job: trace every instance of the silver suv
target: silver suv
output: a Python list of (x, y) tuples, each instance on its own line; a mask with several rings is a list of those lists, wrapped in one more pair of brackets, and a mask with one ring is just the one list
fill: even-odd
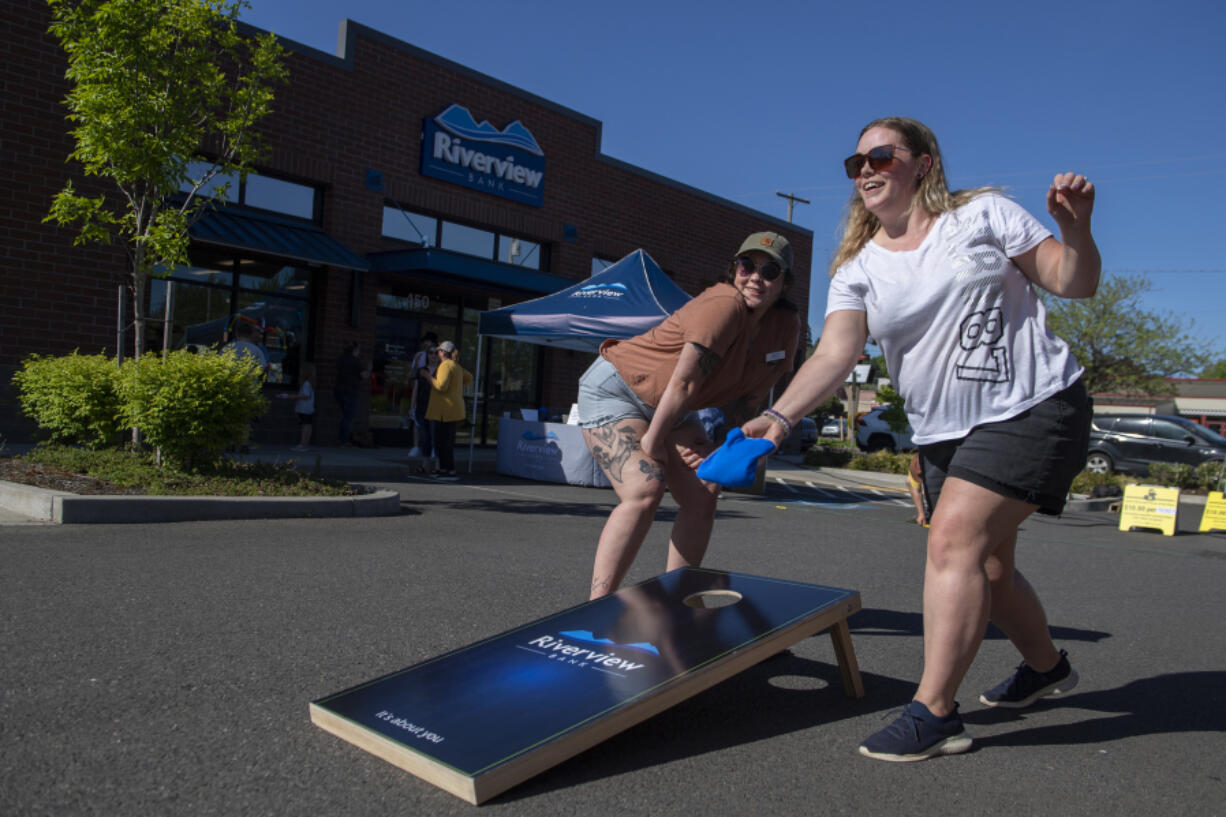
[(896, 452), (915, 448), (912, 438), (912, 430), (909, 423), (903, 432), (894, 432), (881, 416), (886, 407), (878, 406), (863, 415), (857, 422), (857, 444), (860, 449), (870, 452), (883, 449)]

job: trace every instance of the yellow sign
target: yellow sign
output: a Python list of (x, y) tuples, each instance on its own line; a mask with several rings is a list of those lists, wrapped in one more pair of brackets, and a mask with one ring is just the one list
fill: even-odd
[(1174, 536), (1178, 509), (1179, 489), (1144, 485), (1127, 485), (1125, 489), (1118, 530), (1128, 531), (1135, 527), (1158, 529), (1165, 535)]
[(1199, 528), (1200, 532), (1218, 529), (1226, 530), (1226, 499), (1223, 492), (1209, 492), (1205, 508)]

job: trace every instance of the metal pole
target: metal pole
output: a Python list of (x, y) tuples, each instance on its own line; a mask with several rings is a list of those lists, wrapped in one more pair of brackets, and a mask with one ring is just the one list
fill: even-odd
[(476, 366), (477, 371), (474, 383), (472, 417), (472, 427), (470, 433), (468, 468), (468, 473), (471, 474), (473, 470), (475, 439), (477, 432), (478, 417), (477, 413), (478, 399), (482, 386), (481, 373), (482, 365), (483, 337), (479, 332), (478, 337), (478, 346)]
[(174, 292), (175, 290), (173, 281), (166, 280), (166, 297), (164, 307), (163, 348), (163, 359), (165, 359), (170, 349), (172, 329)]
[(126, 311), (126, 285), (120, 284), (118, 288), (118, 299), (116, 333), (116, 355), (117, 365), (121, 365), (123, 361), (124, 334), (124, 318)]

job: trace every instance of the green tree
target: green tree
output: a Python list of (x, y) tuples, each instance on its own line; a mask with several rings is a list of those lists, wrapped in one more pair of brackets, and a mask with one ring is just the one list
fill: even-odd
[(283, 50), (271, 33), (249, 40), (237, 32), (238, 14), (248, 4), (242, 0), (48, 0), (54, 14), (50, 32), (58, 38), (68, 57), (67, 77), (72, 85), (65, 100), (75, 148), (68, 158), (80, 163), (86, 176), (99, 176), (114, 184), (115, 195), (80, 196), (69, 179), (54, 199), (46, 221), (79, 226), (76, 244), (122, 240), (127, 251), (136, 358), (145, 346), (145, 289), (148, 278), (187, 263), (188, 228), (210, 203), (209, 194), (223, 199), (231, 177), (242, 179), (265, 150), (255, 125), (271, 111), (274, 85), (287, 79)]
[(1087, 299), (1062, 299), (1043, 292), (1049, 328), (1068, 342), (1076, 358), (1086, 369), (1085, 384), (1090, 393), (1107, 392), (1156, 395), (1172, 393), (1172, 388), (1164, 378), (1201, 370), (1210, 360), (1185, 330), (1191, 328), (1190, 321), (1143, 309), (1144, 295), (1152, 289), (1152, 284), (1145, 275), (1103, 277), (1095, 297)]
[(1206, 379), (1226, 379), (1226, 360), (1220, 360), (1208, 366), (1203, 370), (1199, 376)]
[(877, 392), (877, 400), (887, 407), (881, 412), (881, 419), (886, 422), (893, 431), (898, 432), (905, 431), (909, 423), (905, 410), (903, 397), (891, 386), (881, 386)]

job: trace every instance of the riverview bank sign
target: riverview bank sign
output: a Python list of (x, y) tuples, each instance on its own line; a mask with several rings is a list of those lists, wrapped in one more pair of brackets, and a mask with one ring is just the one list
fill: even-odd
[(500, 131), (485, 120), (478, 124), (466, 108), (453, 104), (437, 116), (423, 120), (421, 155), (421, 174), (537, 207), (542, 207), (545, 170), (544, 155), (531, 132), (516, 119)]

